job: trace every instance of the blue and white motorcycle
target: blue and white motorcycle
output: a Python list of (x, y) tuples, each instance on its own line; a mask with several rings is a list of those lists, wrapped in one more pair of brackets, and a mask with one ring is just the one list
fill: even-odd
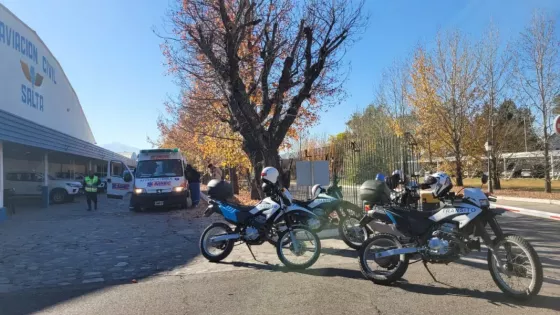
[[(307, 226), (297, 224), (302, 220), (298, 217), (306, 214), (296, 211), (286, 212), (286, 208), (291, 204), (290, 199), (286, 197), (279, 187), (274, 186), (270, 195), (254, 206), (244, 206), (225, 201), (228, 197), (224, 194), (211, 194), (209, 188), (209, 206), (203, 215), (207, 217), (215, 213), (221, 214), (228, 223), (234, 225), (233, 230), (228, 224), (220, 222), (213, 223), (204, 230), (200, 239), (200, 247), (202, 255), (211, 262), (218, 262), (226, 258), (231, 252), (235, 242), (244, 242), (248, 247), (252, 255), (256, 259), (251, 249), (251, 245), (260, 245), (268, 241), (276, 246), (278, 256), (281, 262), (288, 267), (295, 269), (306, 269), (315, 263), (319, 257), (321, 248), (320, 238)], [(274, 225), (280, 220), (285, 223), (285, 229), (277, 233)], [(219, 185), (218, 181), (211, 181), (210, 185)], [(270, 241), (274, 234), (276, 240)]]

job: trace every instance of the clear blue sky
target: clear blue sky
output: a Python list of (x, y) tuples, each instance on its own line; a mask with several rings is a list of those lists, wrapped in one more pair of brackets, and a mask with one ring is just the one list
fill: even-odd
[[(159, 46), (161, 42), (151, 31), (154, 26), (161, 28), (166, 10), (170, 0), (149, 1), (115, 0), (84, 1), (80, 0), (0, 0), (3, 4), (37, 32), (59, 61), (78, 95), (98, 144), (118, 142), (140, 148), (149, 147), (146, 137), (157, 138), (158, 134), (156, 119), (164, 111), (163, 102), (170, 96), (174, 96), (179, 92), (171, 77), (165, 75), (162, 56)], [(345, 121), (353, 111), (364, 107), (374, 99), (374, 88), (379, 82), (383, 69), (391, 65), (395, 59), (403, 59), (410, 55), (417, 44), (430, 46), (438, 30), (459, 29), (476, 39), (483, 34), (491, 20), (499, 29), (504, 40), (515, 38), (529, 20), (534, 9), (542, 9), (556, 16), (560, 15), (560, 0), (513, 0), (491, 1), (478, 0), (460, 1), (441, 0), (437, 1), (381, 1), (367, 0), (367, 9), (371, 16), (369, 28), (360, 41), (348, 53), (345, 58), (352, 65), (345, 86), (350, 96), (343, 103), (323, 114), (320, 124), (312, 129), (312, 133), (336, 133), (345, 130)]]

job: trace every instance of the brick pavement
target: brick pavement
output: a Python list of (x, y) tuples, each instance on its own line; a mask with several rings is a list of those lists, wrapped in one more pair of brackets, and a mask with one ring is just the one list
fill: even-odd
[(106, 283), (139, 279), (157, 274), (185, 264), (199, 254), (198, 243), (200, 232), (210, 222), (208, 218), (193, 220), (196, 210), (179, 210), (164, 212), (132, 213), (128, 209), (126, 200), (108, 200), (102, 194), (98, 211), (86, 212), (83, 201), (42, 209), (28, 209), (22, 210), (0, 225), (0, 292), (48, 286), (61, 286), (92, 283)]

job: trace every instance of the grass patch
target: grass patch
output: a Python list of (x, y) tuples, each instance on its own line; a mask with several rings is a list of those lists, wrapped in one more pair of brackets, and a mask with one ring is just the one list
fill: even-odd
[[(500, 182), (503, 189), (511, 190), (534, 191), (544, 191), (544, 179), (530, 179), (514, 178), (509, 180), (505, 179), (501, 179)], [(469, 178), (464, 180), (465, 186), (469, 186), (480, 187), (480, 178)], [(560, 192), (560, 181), (552, 180), (552, 188), (553, 192)], [(486, 185), (483, 186), (486, 188)]]

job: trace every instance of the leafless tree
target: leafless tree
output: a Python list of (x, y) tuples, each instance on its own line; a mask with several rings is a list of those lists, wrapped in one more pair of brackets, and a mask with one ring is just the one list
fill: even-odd
[(560, 61), (558, 53), (559, 42), (555, 33), (556, 21), (539, 12), (536, 12), (529, 26), (522, 32), (517, 48), (515, 73), (518, 80), (518, 88), (523, 94), (525, 102), (538, 114), (537, 124), (542, 132), (542, 137), (544, 153), (545, 179), (545, 192), (551, 192), (551, 185), (549, 147), (549, 139), (551, 134), (552, 120), (552, 110), (554, 106), (554, 98), (560, 93)]
[(480, 62), (472, 46), (464, 36), (457, 32), (452, 32), (442, 36), (438, 36), (435, 53), (433, 57), (434, 77), (433, 81), (442, 106), (438, 106), (440, 120), (432, 122), (435, 128), (440, 130), (438, 141), (445, 143), (448, 150), (453, 153), (455, 160), (456, 181), (458, 186), (463, 186), (463, 169), (462, 164), (464, 156), (473, 155), (467, 151), (473, 148), (469, 145), (469, 139), (474, 140), (476, 131), (471, 128), (472, 118), (480, 107), (480, 92), (477, 82), (480, 66)]
[(492, 171), (489, 175), (491, 180), (490, 185), (497, 189), (501, 188), (498, 166), (498, 158), (505, 148), (506, 142), (514, 130), (512, 124), (501, 124), (496, 121), (495, 117), (498, 113), (498, 107), (507, 99), (511, 98), (512, 77), (513, 65), (513, 56), (508, 46), (504, 49), (500, 49), (500, 38), (497, 30), (492, 24), (488, 30), (484, 39), (483, 39), (478, 52), (478, 57), (480, 61), (480, 89), (484, 96), (484, 107), (487, 118), (487, 140), (492, 144), (492, 148), (489, 153)]
[(186, 88), (194, 79), (210, 83), (223, 103), (225, 113), (217, 117), (220, 121), (227, 122), (234, 132), (239, 133), (243, 139), (242, 145), (251, 160), (255, 173), (259, 174), (263, 166), (275, 166), (280, 170), (279, 149), (295, 119), (305, 111), (317, 110), (327, 103), (326, 97), (335, 97), (340, 90), (340, 71), (345, 48), (356, 39), (356, 34), (365, 27), (366, 18), (362, 13), (363, 1), (325, 0), (190, 0), (177, 2), (177, 7), (171, 11), (170, 18), (174, 35), (166, 39), (165, 51), (170, 69), (179, 76), (181, 84)]

